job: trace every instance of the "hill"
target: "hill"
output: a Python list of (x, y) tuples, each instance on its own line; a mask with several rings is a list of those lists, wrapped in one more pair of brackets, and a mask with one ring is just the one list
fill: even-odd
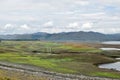
[(120, 34), (104, 34), (96, 32), (90, 32), (92, 31), (88, 32), (80, 31), (78, 32), (68, 32), (64, 33), (66, 32), (60, 33), (56, 33), (52, 34), (41, 32), (39, 32), (31, 34), (21, 34), (7, 35), (0, 35), (0, 38), (6, 40), (40, 40), (55, 41), (114, 41), (112, 40), (119, 41), (120, 39)]

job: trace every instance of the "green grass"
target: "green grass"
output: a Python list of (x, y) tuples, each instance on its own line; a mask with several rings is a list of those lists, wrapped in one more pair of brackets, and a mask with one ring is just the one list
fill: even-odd
[(52, 49), (53, 53), (55, 51), (67, 51), (72, 52), (70, 51), (75, 52), (100, 52), (101, 50), (91, 47), (85, 46), (81, 47), (77, 47), (72, 45), (67, 45), (63, 43), (61, 44), (62, 43), (47, 42), (43, 42), (37, 41), (35, 42), (31, 41), (25, 42), (27, 41), (5, 41), (7, 42), (2, 42), (0, 46), (0, 49), (4, 47), (4, 49), (10, 50), (11, 48), (13, 50), (23, 52), (21, 51), (30, 52), (36, 50), (36, 51), (43, 52), (43, 53), (46, 52), (50, 52), (50, 54)]
[[(101, 56), (102, 55), (92, 54), (80, 54), (74, 55), (70, 54), (72, 55), (66, 54), (67, 55), (63, 54), (51, 55), (48, 54), (47, 56), (47, 54), (43, 56), (43, 54), (38, 56), (34, 56), (26, 55), (27, 56), (23, 55), (25, 56), (15, 53), (8, 53), (4, 54), (0, 54), (0, 60), (5, 61), (7, 61), (20, 64), (28, 64), (38, 66), (42, 68), (44, 68), (48, 70), (53, 71), (65, 73), (76, 73), (74, 74), (78, 73), (78, 74), (82, 73), (87, 74), (95, 70), (95, 69), (97, 70), (98, 68), (92, 64), (102, 63), (103, 61), (105, 62), (109, 62), (113, 61), (113, 59)], [(94, 57), (99, 58), (96, 60), (94, 60)], [(87, 68), (87, 67), (89, 66), (89, 72)]]
[[(120, 75), (120, 73), (118, 72), (113, 71), (109, 70), (100, 69), (95, 65), (103, 63), (111, 62), (116, 61), (112, 58), (104, 55), (101, 55), (102, 51), (96, 48), (88, 46), (89, 45), (80, 44), (62, 43), (46, 42), (34, 41), (36, 42), (30, 41), (6, 41), (1, 43), (0, 44), (0, 61), (5, 61), (20, 64), (27, 64), (37, 66), (44, 69), (51, 71), (59, 72), (64, 73), (81, 74), (83, 74), (93, 76), (99, 76), (106, 77), (119, 78), (118, 75)], [(53, 52), (58, 52), (61, 54), (53, 54)], [(35, 51), (37, 52), (32, 52)], [(75, 53), (72, 53), (73, 52)], [(38, 54), (39, 53), (41, 54)], [(78, 54), (75, 54), (76, 53)], [(112, 73), (109, 73), (110, 72)]]
[(116, 73), (108, 72), (96, 72), (91, 75), (96, 76), (107, 77), (116, 78), (120, 78), (120, 74)]

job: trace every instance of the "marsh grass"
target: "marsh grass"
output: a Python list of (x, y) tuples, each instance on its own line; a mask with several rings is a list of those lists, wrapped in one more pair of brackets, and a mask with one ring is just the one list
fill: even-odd
[[(96, 65), (103, 63), (111, 62), (116, 61), (112, 58), (104, 55), (101, 55), (102, 51), (96, 48), (86, 45), (82, 44), (60, 43), (49, 42), (45, 42), (35, 41), (37, 42), (29, 41), (2, 41), (4, 42), (0, 43), (0, 61), (5, 61), (20, 64), (25, 64), (30, 65), (37, 66), (44, 69), (51, 71), (64, 73), (77, 74), (83, 74), (93, 76), (101, 76), (106, 77), (119, 78), (118, 75), (120, 75), (120, 73), (118, 72), (112, 71), (112, 73), (109, 74), (109, 72), (111, 72), (111, 70), (107, 70), (99, 69)], [(55, 52), (60, 54), (54, 54)], [(102, 74), (103, 72), (104, 70), (104, 74)], [(75, 54), (76, 53), (78, 54)]]
[(49, 78), (47, 77), (39, 76), (41, 77), (37, 76), (31, 74), (27, 74), (20, 72), (13, 71), (1, 70), (0, 68), (0, 80), (49, 80)]

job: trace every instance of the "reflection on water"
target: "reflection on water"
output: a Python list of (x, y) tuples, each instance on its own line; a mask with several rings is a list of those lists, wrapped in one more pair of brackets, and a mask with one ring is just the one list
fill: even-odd
[(99, 66), (99, 68), (103, 68), (112, 69), (120, 71), (120, 62), (115, 62), (115, 63), (103, 64)]
[(116, 60), (120, 60), (120, 58), (116, 58)]
[(107, 51), (112, 50), (120, 50), (119, 48), (99, 48), (102, 50), (109, 50)]
[(109, 41), (105, 42), (102, 42), (102, 44), (109, 44), (120, 45), (120, 41)]
[[(120, 62), (113, 62), (115, 63), (111, 63), (99, 65), (99, 69), (100, 68), (112, 69), (120, 71)], [(107, 41), (109, 42), (104, 42), (101, 44), (109, 44), (116, 45), (120, 45), (120, 41)], [(120, 49), (118, 48), (100, 48), (101, 50), (105, 50), (109, 51), (114, 50), (118, 50), (119, 52)], [(116, 60), (120, 60), (120, 58), (116, 58)]]

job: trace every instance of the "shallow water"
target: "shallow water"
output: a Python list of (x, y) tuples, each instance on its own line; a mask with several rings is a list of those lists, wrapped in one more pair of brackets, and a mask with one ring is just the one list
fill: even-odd
[[(99, 65), (99, 69), (100, 68), (112, 69), (120, 71), (120, 61), (118, 62), (110, 63)], [(107, 41), (109, 42), (104, 42), (101, 44), (109, 44), (116, 45), (120, 45), (120, 41)], [(101, 50), (105, 50), (110, 51), (115, 50), (120, 51), (120, 49), (118, 48), (100, 48)], [(120, 60), (120, 58), (116, 58), (116, 60)]]
[(112, 69), (120, 71), (120, 62), (114, 62), (116, 63), (112, 63), (104, 64), (100, 65), (99, 68), (103, 68)]
[(118, 48), (100, 48), (101, 50), (105, 50), (109, 51), (114, 50), (118, 50), (119, 52), (120, 49)]
[(120, 58), (116, 58), (116, 60), (120, 60)]
[(120, 41), (105, 41), (107, 42), (102, 42), (102, 44), (111, 44), (116, 45), (120, 45)]

